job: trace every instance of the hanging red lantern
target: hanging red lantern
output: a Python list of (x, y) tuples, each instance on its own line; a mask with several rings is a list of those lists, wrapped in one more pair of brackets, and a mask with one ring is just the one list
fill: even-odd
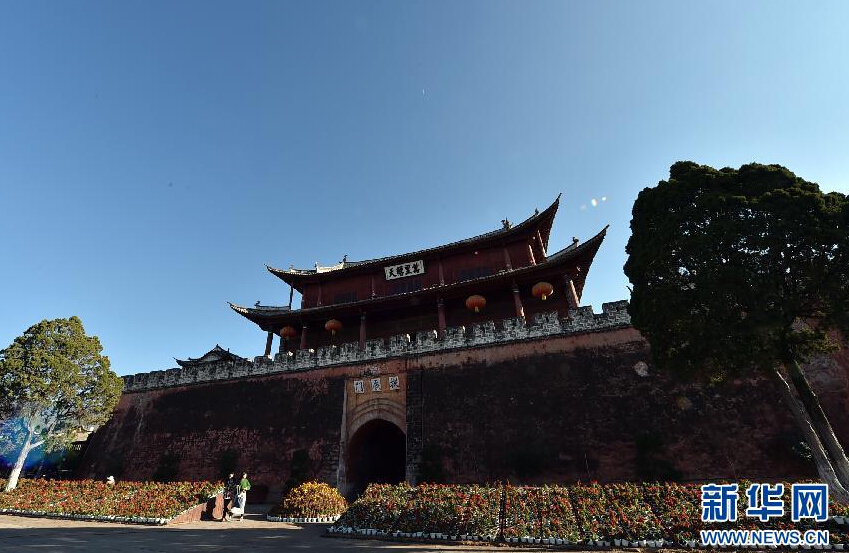
[(285, 339), (295, 338), (298, 334), (297, 330), (293, 327), (288, 325), (283, 327), (280, 331), (280, 336)]
[(554, 288), (552, 284), (547, 282), (539, 282), (532, 287), (532, 294), (534, 297), (542, 299), (544, 301), (550, 296), (554, 294)]
[(486, 303), (486, 299), (482, 296), (477, 294), (468, 297), (465, 303), (467, 308), (477, 313), (481, 309), (485, 307)]
[(325, 324), (325, 329), (331, 332), (332, 335), (335, 335), (336, 332), (342, 328), (342, 324), (339, 320), (333, 319), (329, 319)]

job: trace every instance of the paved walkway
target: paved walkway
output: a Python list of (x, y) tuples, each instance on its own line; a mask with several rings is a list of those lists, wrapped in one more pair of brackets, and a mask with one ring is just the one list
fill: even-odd
[(293, 551), (304, 550), (327, 551), (363, 551), (384, 550), (402, 553), (423, 553), (445, 551), (510, 551), (503, 548), (445, 546), (441, 545), (412, 545), (395, 542), (322, 537), (328, 524), (315, 524), (301, 525), (267, 522), (263, 516), (270, 506), (250, 506), (245, 521), (227, 523), (210, 521), (162, 527), (91, 522), (0, 515), (0, 552), (43, 551), (52, 552), (79, 551), (113, 553), (123, 552), (144, 553), (156, 552), (231, 551), (245, 553), (256, 551)]

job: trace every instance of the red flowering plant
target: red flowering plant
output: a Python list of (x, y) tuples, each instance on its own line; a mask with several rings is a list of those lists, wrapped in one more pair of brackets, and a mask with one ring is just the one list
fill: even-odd
[(602, 486), (597, 483), (593, 483), (589, 485), (581, 485), (580, 483), (569, 488), (571, 502), (574, 507), (576, 519), (581, 531), (580, 540), (600, 540), (609, 536), (610, 521), (608, 515), (609, 511), (607, 497)]
[(336, 525), (362, 529), (374, 529), (388, 532), (393, 529), (398, 519), (408, 503), (412, 490), (407, 483), (394, 485), (388, 484), (370, 484), (363, 495), (352, 504), (338, 521)]
[(547, 538), (558, 538), (577, 543), (581, 535), (567, 488), (555, 486), (529, 487), (518, 487), (506, 486), (505, 491), (506, 496), (505, 509), (505, 538), (524, 537)]
[(408, 529), (418, 520), (424, 520), (424, 526), (419, 528), (426, 533), (437, 533), (453, 536), (482, 536), (495, 535), (497, 532), (499, 489), (494, 487), (470, 485), (455, 485), (425, 484), (416, 488), (415, 501), (409, 507), (400, 521)]
[(625, 539), (630, 541), (641, 540), (655, 540), (662, 537), (661, 523), (652, 510), (651, 505), (644, 499), (642, 486), (628, 483), (622, 484), (610, 484), (604, 487), (608, 500), (608, 532), (607, 539)]
[[(791, 484), (785, 483), (784, 497), (785, 515), (765, 522), (745, 514), (748, 504), (746, 492), (750, 482), (740, 481), (739, 486), (736, 523), (708, 524), (701, 522), (701, 485), (667, 483), (590, 485), (527, 487), (505, 487), (505, 537), (561, 538), (573, 542), (623, 539), (631, 542), (662, 539), (682, 543), (699, 539), (699, 531), (706, 528), (756, 529), (761, 528), (793, 528), (801, 530), (821, 526), (808, 519), (796, 524), (790, 521)], [(381, 485), (373, 486), (348, 509), (340, 523), (357, 528), (373, 528), (385, 531), (439, 533), (451, 536), (496, 536), (499, 515), (501, 488), (494, 486), (425, 484), (412, 489), (405, 484), (397, 486)], [(846, 506), (831, 503), (830, 514), (840, 516), (849, 511)], [(844, 535), (833, 532), (834, 542), (845, 543)]]
[(477, 485), (466, 485), (461, 487), (465, 500), (459, 511), (459, 523), (455, 531), (457, 535), (476, 536), (492, 536), (497, 534), (500, 505), (500, 489), (496, 487)]
[(77, 515), (101, 517), (117, 517), (169, 519), (192, 507), (204, 502), (221, 488), (221, 484), (205, 482), (181, 482), (167, 483), (145, 482), (120, 482), (114, 485), (108, 485), (102, 482), (89, 480), (32, 480), (22, 479), (14, 492), (0, 493), (0, 509), (7, 509), (63, 515)]
[(643, 497), (659, 520), (662, 538), (681, 543), (699, 539), (699, 531), (703, 529), (704, 525), (701, 520), (701, 511), (700, 504), (701, 493), (698, 485), (683, 485), (668, 483), (649, 483), (642, 486)]
[(450, 494), (449, 486), (434, 484), (422, 484), (414, 488), (409, 497), (408, 501), (397, 522), (396, 529), (402, 532), (451, 532), (449, 519), (454, 507), (454, 501)]

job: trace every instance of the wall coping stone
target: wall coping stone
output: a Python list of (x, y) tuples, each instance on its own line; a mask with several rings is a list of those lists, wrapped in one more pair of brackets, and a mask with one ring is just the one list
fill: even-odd
[(499, 326), (493, 320), (468, 327), (447, 327), (444, 339), (438, 339), (436, 331), (427, 331), (393, 336), (386, 340), (380, 339), (367, 340), (362, 351), (356, 342), (313, 349), (279, 353), (273, 357), (257, 356), (253, 360), (235, 361), (220, 361), (198, 366), (155, 371), (124, 376), (124, 392), (133, 392), (254, 376), (311, 370), (338, 365), (350, 365), (397, 357), (414, 356), (428, 353), (478, 347), (564, 335), (604, 331), (630, 326), (631, 322), (627, 309), (628, 302), (623, 300), (602, 304), (602, 313), (596, 315), (591, 306), (580, 307), (567, 318), (559, 319), (557, 312), (537, 313), (529, 324), (524, 318), (504, 319)]

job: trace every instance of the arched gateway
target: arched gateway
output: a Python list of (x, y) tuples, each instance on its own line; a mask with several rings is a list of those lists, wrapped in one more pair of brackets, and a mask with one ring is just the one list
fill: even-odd
[(349, 495), (360, 495), (370, 483), (399, 483), (405, 479), (406, 452), (406, 437), (400, 428), (393, 423), (382, 419), (374, 419), (362, 425), (350, 439), (346, 458)]
[(340, 448), (341, 458), (338, 470), (339, 489), (345, 496), (352, 497), (362, 493), (370, 483), (396, 483), (404, 481), (406, 476), (406, 404), (403, 384), (405, 375), (390, 374), (382, 375), (368, 373), (346, 381), (345, 407)]

